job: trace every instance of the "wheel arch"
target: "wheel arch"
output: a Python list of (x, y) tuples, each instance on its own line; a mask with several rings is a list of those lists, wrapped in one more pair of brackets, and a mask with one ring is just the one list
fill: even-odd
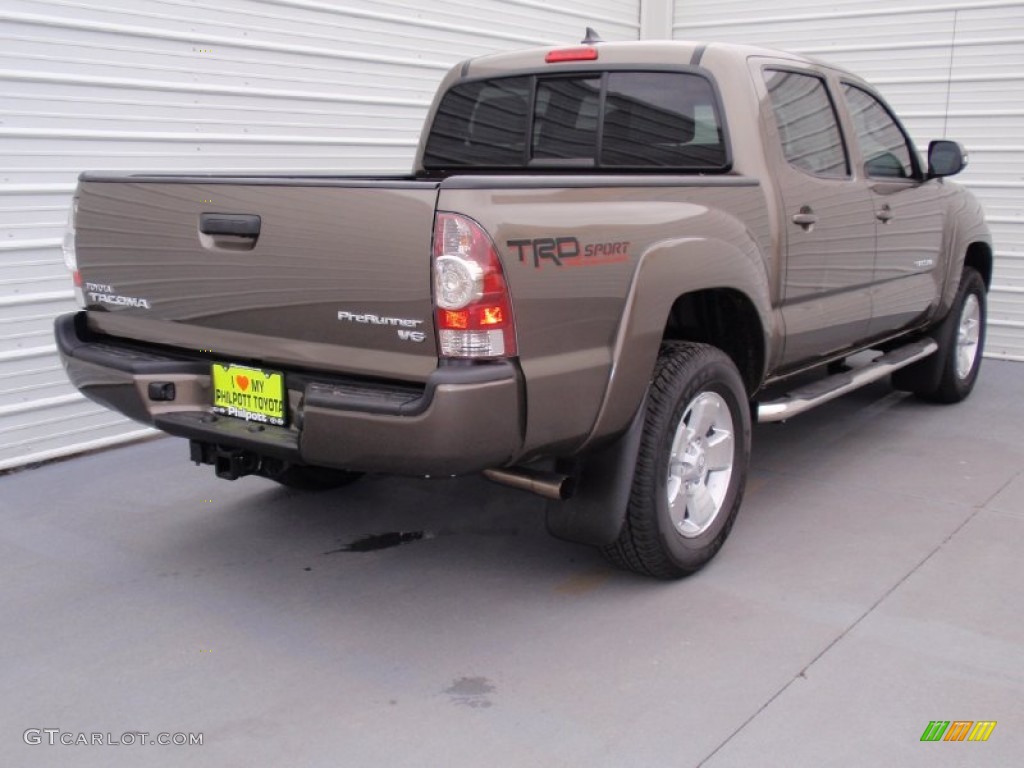
[(986, 290), (990, 290), (992, 282), (994, 259), (991, 245), (987, 242), (975, 241), (967, 246), (964, 262), (964, 267), (970, 267), (979, 272), (985, 284)]
[(739, 371), (749, 396), (759, 388), (764, 376), (766, 353), (766, 343), (764, 329), (756, 307), (747, 295), (733, 288), (714, 288), (687, 293), (677, 298), (670, 311), (664, 328), (663, 339), (669, 341), (688, 341), (704, 343), (717, 347), (728, 355)]
[[(643, 401), (663, 340), (681, 340), (707, 343), (723, 348), (739, 369), (749, 394), (763, 381), (769, 344), (770, 312), (769, 287), (765, 259), (750, 239), (732, 243), (718, 239), (682, 238), (658, 243), (641, 257), (631, 285), (613, 349), (612, 371), (594, 427), (581, 449), (586, 450), (607, 437), (624, 432)], [(712, 318), (708, 323), (699, 322), (701, 318)]]
[(947, 242), (945, 279), (941, 299), (934, 315), (935, 321), (940, 321), (949, 311), (959, 288), (964, 267), (969, 266), (977, 270), (981, 275), (987, 291), (991, 287), (994, 265), (994, 255), (991, 234), (986, 222), (984, 212), (977, 198), (966, 188), (956, 185), (948, 203), (947, 216), (947, 226), (949, 233)]

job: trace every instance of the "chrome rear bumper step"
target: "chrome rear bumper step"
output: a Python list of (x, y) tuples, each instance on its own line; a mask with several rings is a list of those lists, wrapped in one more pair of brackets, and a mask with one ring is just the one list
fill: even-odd
[(869, 364), (853, 370), (833, 375), (796, 389), (781, 398), (757, 403), (757, 421), (762, 422), (776, 422), (786, 420), (856, 389), (878, 380), (934, 353), (938, 347), (933, 339), (924, 339), (891, 351), (878, 357)]

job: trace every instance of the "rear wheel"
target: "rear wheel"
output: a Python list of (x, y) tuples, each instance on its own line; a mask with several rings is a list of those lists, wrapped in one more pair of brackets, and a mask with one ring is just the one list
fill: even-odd
[(741, 377), (729, 357), (712, 346), (688, 343), (666, 343), (661, 350), (650, 389), (641, 445), (633, 480), (625, 523), (617, 541), (601, 551), (614, 565), (659, 578), (677, 578), (697, 571), (718, 552), (728, 535), (742, 499), (749, 459), (751, 423), (749, 406)]
[(286, 487), (294, 489), (316, 491), (333, 489), (351, 484), (362, 477), (364, 473), (321, 467), (286, 463), (263, 472), (264, 476)]

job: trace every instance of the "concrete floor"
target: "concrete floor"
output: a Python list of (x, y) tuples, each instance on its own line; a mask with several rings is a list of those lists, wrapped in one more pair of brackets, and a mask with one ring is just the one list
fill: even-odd
[[(928, 406), (876, 385), (786, 424), (757, 426), (751, 487), (730, 541), (705, 572), (669, 585), (610, 570), (591, 550), (551, 540), (543, 531), (540, 500), (472, 478), (436, 482), (369, 478), (348, 489), (306, 496), (251, 477), (229, 484), (188, 463), (185, 442), (167, 438), (0, 477), (0, 691), (0, 766), (312, 766), (316, 767), (607, 766), (1019, 766), (1024, 738), (1024, 365), (988, 360), (973, 398), (957, 407)], [(28, 728), (119, 735), (126, 731), (203, 733), (203, 746), (26, 745), (22, 733)], [(997, 720), (987, 743), (920, 743), (929, 720)], [(338, 551), (363, 535), (422, 530), (424, 538), (370, 553)]]

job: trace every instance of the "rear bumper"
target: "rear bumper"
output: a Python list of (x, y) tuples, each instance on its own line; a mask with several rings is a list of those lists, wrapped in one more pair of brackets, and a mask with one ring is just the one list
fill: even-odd
[[(218, 446), (242, 449), (292, 462), (362, 471), (415, 475), (464, 474), (511, 463), (521, 450), (525, 412), (521, 372), (512, 362), (438, 367), (424, 385), (414, 386), (342, 379), (306, 371), (284, 371), (288, 395), (289, 427), (252, 424), (212, 413), (211, 359), (179, 350), (168, 350), (92, 333), (87, 327), (84, 311), (57, 318), (54, 336), (71, 383), (90, 399), (170, 434)], [(173, 399), (153, 399), (166, 396), (169, 384), (173, 384)]]

